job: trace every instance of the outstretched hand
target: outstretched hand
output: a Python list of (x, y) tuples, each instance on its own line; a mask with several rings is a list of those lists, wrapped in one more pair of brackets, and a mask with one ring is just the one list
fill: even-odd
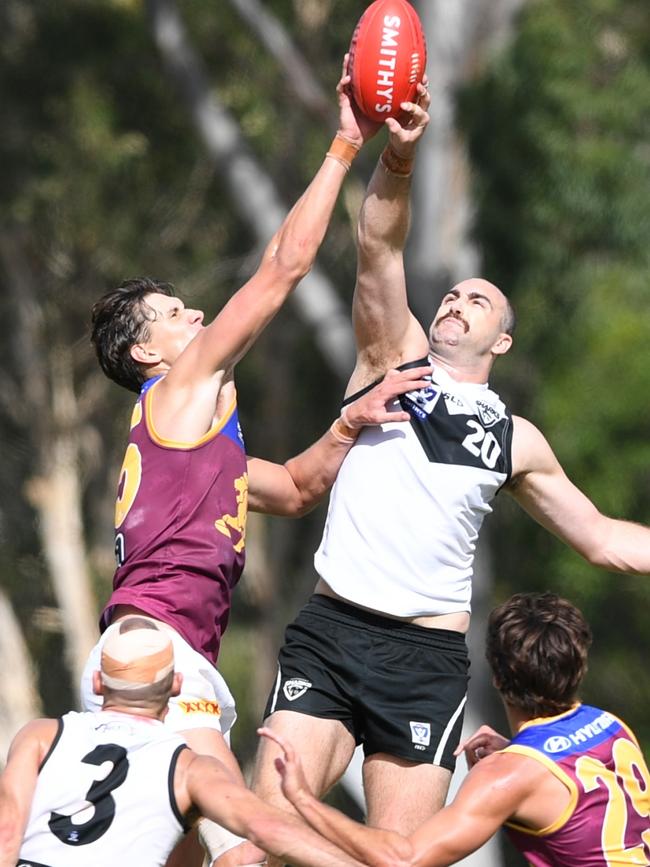
[(257, 728), (257, 734), (275, 742), (282, 751), (283, 755), (275, 758), (274, 764), (281, 778), (281, 787), (284, 795), (290, 803), (297, 807), (301, 796), (305, 795), (314, 796), (306, 780), (300, 759), (291, 743), (287, 741), (268, 727)]
[(339, 133), (360, 147), (371, 138), (382, 128), (383, 124), (371, 120), (360, 111), (352, 96), (351, 89), (351, 77), (348, 73), (349, 53), (346, 53), (344, 58), (341, 77), (337, 86), (337, 91), (339, 107)]
[(505, 748), (510, 742), (508, 739), (498, 733), (487, 725), (482, 725), (475, 733), (465, 740), (461, 742), (455, 751), (453, 756), (458, 756), (464, 752), (466, 757), (467, 764), (470, 769), (481, 760), (494, 753)]
[(407, 392), (416, 391), (430, 386), (430, 381), (425, 378), (431, 375), (433, 369), (429, 366), (421, 366), (400, 371), (394, 370), (389, 370), (383, 380), (356, 400), (345, 406), (342, 415), (342, 419), (345, 425), (352, 428), (360, 428), (367, 425), (376, 425), (388, 422), (408, 422), (411, 417), (408, 412), (393, 409), (389, 411), (387, 405), (392, 404), (396, 397)]
[(404, 114), (398, 118), (387, 118), (385, 123), (389, 131), (389, 143), (394, 152), (402, 158), (411, 158), (414, 154), (415, 148), (427, 127), (430, 119), (428, 112), (431, 100), (428, 88), (428, 79), (425, 75), (422, 83), (417, 84), (418, 97), (416, 102), (405, 102), (400, 105)]

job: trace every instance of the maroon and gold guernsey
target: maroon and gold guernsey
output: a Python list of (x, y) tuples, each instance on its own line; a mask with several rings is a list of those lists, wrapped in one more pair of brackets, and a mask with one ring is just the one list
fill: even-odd
[(199, 440), (189, 444), (166, 440), (157, 434), (151, 418), (151, 400), (158, 377), (145, 383), (132, 414), (129, 441), (120, 474), (115, 512), (117, 570), (114, 577), (113, 591), (101, 618), (102, 631), (109, 624), (113, 607), (119, 604), (134, 605), (177, 630), (190, 645), (212, 662), (216, 662), (222, 635), (227, 625), (231, 604), (231, 593), (241, 574), (245, 558), (245, 533), (248, 493), (245, 450), (234, 401), (221, 421)]
[(565, 810), (551, 826), (537, 832), (512, 822), (505, 825), (508, 835), (532, 867), (648, 867), (650, 863), (650, 775), (634, 734), (621, 720), (601, 709), (581, 704), (555, 717), (532, 720), (526, 723), (504, 751), (527, 756), (541, 763), (565, 785), (571, 798)]

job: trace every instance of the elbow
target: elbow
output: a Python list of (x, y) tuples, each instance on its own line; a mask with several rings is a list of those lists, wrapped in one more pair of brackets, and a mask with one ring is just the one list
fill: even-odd
[(626, 536), (624, 529), (629, 524), (601, 515), (596, 525), (591, 544), (581, 552), (584, 557), (590, 565), (612, 572), (638, 574), (645, 574), (641, 564), (635, 561), (634, 545), (630, 551), (630, 546), (626, 542)]
[(384, 239), (377, 234), (372, 235), (363, 230), (360, 225), (357, 235), (357, 254), (359, 261), (373, 261), (379, 253), (385, 252), (386, 246)]
[(289, 517), (301, 518), (313, 511), (323, 498), (325, 492), (317, 494), (301, 495), (297, 498)]
[(293, 288), (310, 272), (314, 264), (319, 244), (319, 239), (306, 237), (301, 239), (294, 238), (290, 240), (281, 235), (269, 245), (269, 258), (277, 273), (278, 281)]
[(610, 572), (634, 574), (645, 574), (645, 570), (639, 568), (635, 565), (619, 551), (602, 546), (601, 546), (587, 552), (584, 556), (588, 563), (593, 566)]
[(298, 494), (295, 499), (285, 502), (282, 507), (282, 511), (274, 510), (273, 514), (279, 515), (290, 518), (301, 518), (313, 511), (322, 498), (313, 499), (315, 498), (304, 499)]

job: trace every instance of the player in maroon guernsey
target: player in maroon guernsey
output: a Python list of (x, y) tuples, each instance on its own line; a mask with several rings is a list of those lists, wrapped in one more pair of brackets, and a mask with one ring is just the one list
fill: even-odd
[[(326, 492), (361, 427), (396, 417), (387, 413), (385, 404), (398, 394), (423, 385), (424, 368), (394, 375), (345, 410), (325, 435), (302, 454), (280, 465), (246, 456), (238, 418), (233, 368), (312, 265), (350, 163), (372, 130), (361, 134), (345, 91), (349, 78), (344, 75), (338, 85), (339, 129), (315, 177), (266, 248), (258, 270), (206, 327), (201, 311), (187, 308), (168, 284), (148, 279), (129, 280), (99, 300), (93, 308), (93, 342), (102, 368), (111, 379), (139, 394), (132, 416), (129, 440), (120, 476), (115, 516), (117, 567), (112, 594), (101, 616), (102, 639), (91, 654), (81, 687), (86, 709), (96, 704), (91, 682), (104, 639), (125, 615), (142, 612), (160, 621), (172, 634), (177, 667), (183, 674), (183, 690), (171, 703), (166, 723), (184, 733), (192, 749), (219, 757), (243, 785), (243, 777), (228, 747), (228, 732), (235, 718), (233, 697), (215, 667), (220, 641), (227, 624), (232, 590), (243, 569), (247, 508), (282, 515), (299, 515), (313, 506)], [(222, 842), (213, 844), (215, 855)]]
[(377, 867), (392, 865), (436, 867), (453, 864), (477, 849), (502, 826), (532, 867), (622, 867), (626, 865), (650, 866), (650, 775), (634, 733), (610, 712), (579, 703), (577, 692), (586, 671), (591, 632), (580, 611), (569, 602), (552, 594), (519, 593), (493, 611), (488, 622), (487, 655), (514, 736), (510, 741), (485, 726), (458, 748), (464, 750), (471, 768), (453, 802), (407, 837), (360, 825), (314, 798), (306, 783), (300, 762), (293, 748), (269, 729), (260, 729), (285, 749), (280, 767), (284, 793), (310, 825), (359, 860)]

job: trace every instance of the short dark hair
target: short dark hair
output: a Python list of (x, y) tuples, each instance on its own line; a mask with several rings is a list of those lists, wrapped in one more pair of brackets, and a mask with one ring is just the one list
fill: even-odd
[(592, 638), (590, 628), (579, 609), (568, 601), (550, 592), (517, 594), (493, 610), (488, 619), (486, 656), (492, 670), (496, 687), (509, 705), (524, 710), (532, 716), (551, 716), (569, 709), (577, 700), (577, 692), (587, 670), (587, 657)]
[(501, 324), (502, 331), (512, 336), (516, 328), (516, 314), (513, 305), (505, 295), (506, 308), (502, 317)]
[(137, 343), (149, 339), (149, 323), (156, 317), (145, 302), (146, 296), (156, 293), (172, 296), (176, 293), (172, 284), (148, 278), (136, 278), (124, 281), (119, 287), (107, 293), (94, 304), (92, 310), (92, 327), (91, 340), (103, 371), (111, 380), (137, 393), (146, 378), (144, 368), (133, 359), (130, 353), (131, 347)]

